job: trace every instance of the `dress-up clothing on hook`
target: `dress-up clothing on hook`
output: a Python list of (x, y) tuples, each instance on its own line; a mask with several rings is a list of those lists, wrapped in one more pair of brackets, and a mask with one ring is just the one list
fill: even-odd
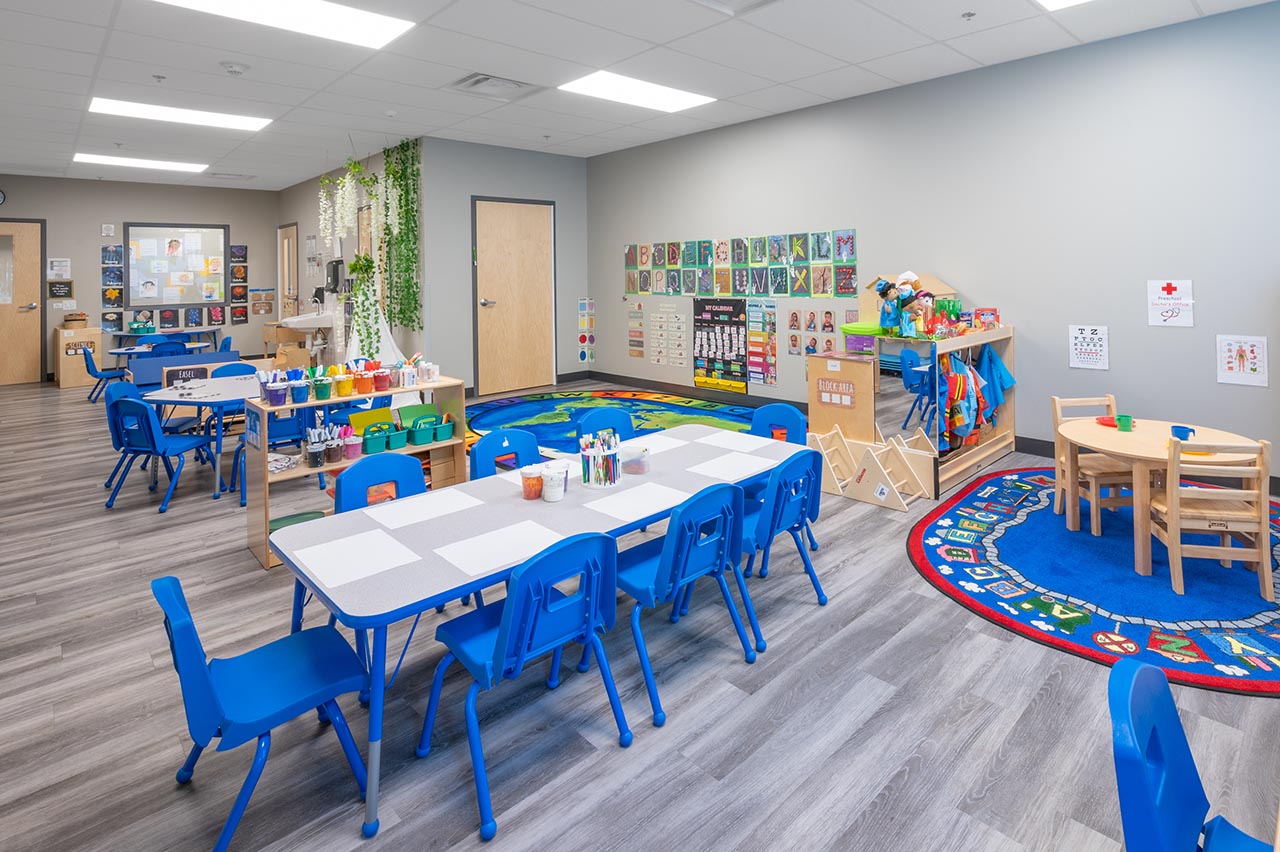
[(988, 421), (983, 411), (989, 410), (983, 391), (984, 379), (969, 365), (949, 352), (938, 356), (939, 374), (943, 380), (939, 386), (939, 410), (944, 412), (939, 437), (939, 450), (953, 449), (965, 445), (978, 443), (979, 437), (979, 428)]
[(982, 413), (994, 424), (996, 419), (995, 410), (1004, 404), (1005, 398), (1004, 391), (1014, 386), (1016, 381), (992, 346), (985, 343), (980, 350), (977, 362), (977, 373), (985, 383), (982, 390), (987, 401)]

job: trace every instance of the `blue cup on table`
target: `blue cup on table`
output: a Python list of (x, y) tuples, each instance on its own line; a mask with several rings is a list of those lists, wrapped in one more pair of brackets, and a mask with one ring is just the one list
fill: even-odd
[(1179, 425), (1172, 425), (1171, 430), (1172, 436), (1182, 441), (1186, 441), (1195, 435), (1195, 429), (1191, 427)]

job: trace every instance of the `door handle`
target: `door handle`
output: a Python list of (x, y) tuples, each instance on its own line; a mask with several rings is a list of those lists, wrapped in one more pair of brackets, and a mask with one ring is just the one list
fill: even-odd
[(20, 306), (20, 310), (29, 311), (38, 309), (38, 304), (35, 302), (33, 302), (28, 304)]
[(479, 303), (481, 307), (489, 307), (497, 304), (497, 300), (492, 300), (485, 298), (481, 298)]

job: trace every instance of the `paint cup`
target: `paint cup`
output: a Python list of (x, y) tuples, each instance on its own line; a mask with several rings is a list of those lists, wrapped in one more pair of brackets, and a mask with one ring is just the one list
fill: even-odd
[(1131, 415), (1117, 414), (1115, 418), (1117, 429), (1121, 432), (1133, 432), (1134, 420)]
[(368, 372), (360, 372), (354, 376), (354, 390), (357, 395), (373, 393), (374, 385), (374, 381), (373, 374)]
[(544, 502), (559, 502), (564, 498), (566, 487), (566, 471), (552, 467), (543, 471), (541, 478), (541, 496)]
[(1171, 430), (1172, 436), (1183, 441), (1187, 441), (1196, 434), (1196, 430), (1191, 427), (1179, 425), (1172, 425)]
[(374, 390), (379, 392), (389, 390), (391, 386), (391, 374), (389, 370), (379, 369), (373, 373)]
[(312, 383), (315, 399), (320, 400), (326, 400), (331, 398), (332, 386), (332, 381), (326, 377), (317, 377)]
[(324, 455), (326, 465), (342, 462), (344, 454), (344, 445), (342, 440), (335, 439), (326, 443)]
[(268, 397), (268, 404), (271, 406), (282, 406), (287, 404), (288, 384), (285, 382), (272, 382), (267, 385)]
[(543, 474), (544, 470), (542, 465), (531, 465), (520, 468), (523, 500), (536, 500), (543, 497)]
[(318, 468), (324, 464), (325, 456), (325, 447), (323, 443), (307, 443), (305, 454), (307, 467)]
[(364, 369), (369, 372), (375, 372), (381, 369), (381, 362), (378, 360), (367, 360), (364, 365)]
[(361, 454), (362, 437), (357, 435), (350, 435), (344, 439), (344, 453), (346, 459), (351, 460), (359, 458)]
[(265, 402), (269, 402), (268, 382), (259, 380), (260, 396), (260, 401)]
[(335, 391), (337, 395), (343, 397), (352, 395), (354, 386), (354, 377), (350, 374), (342, 374), (337, 379), (335, 383)]
[(289, 383), (290, 400), (294, 404), (303, 404), (307, 402), (309, 397), (310, 387), (309, 383), (305, 380), (297, 380)]
[(411, 366), (403, 366), (399, 371), (398, 385), (402, 387), (410, 387), (417, 384), (417, 377), (416, 370)]

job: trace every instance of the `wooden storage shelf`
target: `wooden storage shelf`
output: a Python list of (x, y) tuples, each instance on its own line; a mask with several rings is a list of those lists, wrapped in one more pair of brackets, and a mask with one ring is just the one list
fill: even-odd
[(388, 396), (427, 392), (440, 413), (454, 422), (454, 438), (422, 445), (409, 444), (402, 448), (385, 452), (424, 457), (429, 461), (432, 487), (439, 488), (465, 481), (467, 468), (466, 460), (464, 383), (459, 379), (443, 377), (439, 380), (364, 394), (358, 394), (273, 406), (256, 399), (247, 400), (245, 408), (245, 485), (247, 492), (246, 524), (249, 547), (264, 569), (280, 564), (269, 549), (270, 497), (271, 486), (315, 474), (321, 474), (349, 467), (359, 459), (347, 459), (313, 468), (302, 465), (276, 474), (266, 468), (271, 440), (270, 431), (271, 415), (290, 416), (299, 409), (312, 409)]

